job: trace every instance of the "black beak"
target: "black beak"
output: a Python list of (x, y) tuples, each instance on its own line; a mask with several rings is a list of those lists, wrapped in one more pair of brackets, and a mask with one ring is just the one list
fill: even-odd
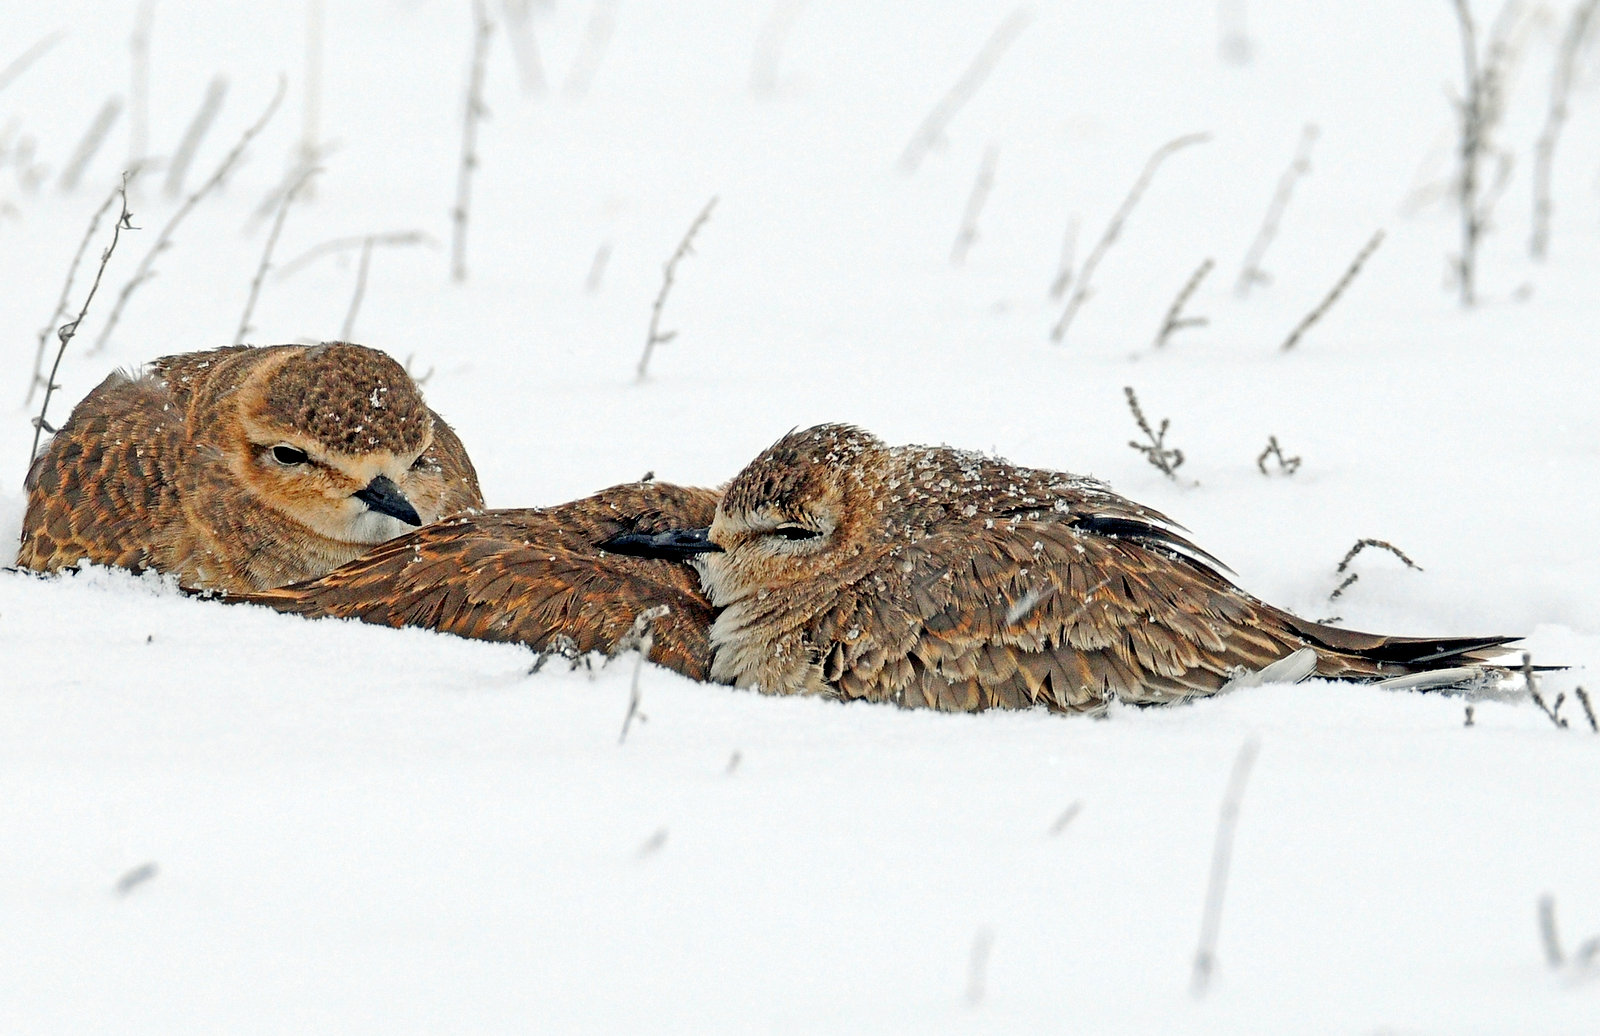
[(708, 538), (709, 529), (672, 529), (654, 534), (629, 532), (617, 535), (597, 545), (600, 549), (613, 553), (642, 558), (677, 561), (685, 561), (697, 555), (724, 550)]
[(412, 526), (422, 526), (422, 520), (410, 502), (396, 484), (386, 476), (378, 475), (365, 488), (353, 494), (355, 498), (366, 504), (370, 510), (393, 517)]

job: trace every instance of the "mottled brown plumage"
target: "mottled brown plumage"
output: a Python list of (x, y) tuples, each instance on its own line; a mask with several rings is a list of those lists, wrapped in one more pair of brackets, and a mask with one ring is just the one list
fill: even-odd
[(1237, 588), (1164, 516), (1121, 497), (1094, 479), (1024, 468), (969, 452), (924, 446), (891, 447), (853, 426), (825, 425), (783, 437), (730, 483), (708, 532), (663, 533), (640, 550), (647, 556), (697, 556), (708, 598), (720, 610), (712, 628), (712, 678), (773, 693), (810, 693), (953, 710), (1042, 705), (1061, 711), (1095, 711), (1113, 699), (1145, 705), (1215, 693), (1231, 680), (1311, 647), (1318, 675), (1339, 678), (1377, 678), (1470, 665), (1507, 638), (1433, 640), (1374, 636), (1307, 622), (1261, 602)]
[(320, 578), (271, 591), (235, 598), (306, 616), (336, 616), (385, 625), (421, 627), (477, 639), (523, 643), (539, 651), (555, 649), (565, 640), (578, 651), (615, 652), (642, 611), (665, 604), (668, 612), (651, 623), (650, 659), (695, 679), (706, 680), (710, 665), (709, 629), (712, 615), (693, 570), (678, 562), (639, 559), (604, 552), (596, 545), (622, 533), (651, 534), (673, 526), (709, 524), (716, 510), (717, 492), (658, 483), (636, 483), (614, 487), (580, 500), (549, 508), (491, 510), (447, 519), (382, 544), (360, 558)]
[(30, 467), (19, 566), (51, 572), (85, 561), (172, 574), (188, 588), (236, 591), (262, 589), (321, 575), (411, 526), (483, 504), (475, 471), (458, 437), (423, 401), (416, 385), (400, 365), (379, 351), (342, 342), (314, 346), (233, 347), (164, 357), (137, 374), (114, 373), (84, 399)]

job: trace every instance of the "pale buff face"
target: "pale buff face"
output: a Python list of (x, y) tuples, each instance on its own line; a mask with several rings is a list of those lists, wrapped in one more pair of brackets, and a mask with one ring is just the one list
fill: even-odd
[(240, 436), (230, 445), (228, 464), (242, 486), (258, 502), (333, 541), (358, 544), (376, 544), (411, 530), (412, 525), (374, 510), (355, 495), (382, 475), (394, 483), (425, 524), (438, 519), (446, 488), (444, 478), (433, 452), (431, 428), (421, 449), (402, 452), (379, 448), (357, 455), (328, 449), (310, 436), (274, 422), (244, 418)]

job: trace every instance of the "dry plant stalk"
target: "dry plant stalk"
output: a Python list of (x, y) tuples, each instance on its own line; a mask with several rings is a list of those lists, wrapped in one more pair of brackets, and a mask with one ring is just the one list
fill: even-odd
[(1583, 0), (1572, 10), (1562, 41), (1552, 79), (1550, 101), (1545, 123), (1535, 147), (1533, 223), (1529, 252), (1534, 259), (1543, 260), (1547, 256), (1552, 211), (1551, 188), (1554, 154), (1560, 133), (1568, 117), (1568, 101), (1573, 83), (1576, 63), (1596, 13), (1600, 8), (1600, 0)]
[(978, 237), (977, 222), (991, 190), (998, 157), (998, 146), (991, 144), (986, 149), (964, 211), (962, 223), (952, 248), (951, 265), (962, 265), (972, 245)]
[(465, 251), (469, 217), (471, 176), (478, 164), (476, 141), (478, 123), (487, 113), (482, 97), (489, 40), (493, 30), (483, 0), (473, 0), (474, 36), (467, 94), (463, 118), (462, 148), (457, 183), (456, 202), (452, 211), (453, 229), (452, 252), (452, 279), (458, 283), (466, 280)]
[(1257, 459), (1257, 467), (1263, 475), (1270, 477), (1271, 473), (1267, 467), (1267, 460), (1271, 457), (1275, 457), (1278, 464), (1278, 472), (1286, 476), (1293, 475), (1301, 465), (1301, 460), (1299, 456), (1289, 457), (1285, 456), (1275, 435), (1270, 435), (1267, 446)]
[[(110, 259), (120, 239), (122, 229), (134, 230), (127, 202), (127, 189), (131, 176), (125, 173), (112, 198), (121, 200), (121, 210), (114, 225), (111, 241), (103, 251), (94, 280), (76, 317), (56, 330), (59, 347), (45, 384), (41, 408), (33, 423), (35, 430), (29, 457), (29, 468), (37, 454), (40, 438), (45, 430), (51, 430), (47, 420), (48, 407), (55, 390), (59, 387), (56, 378), (68, 344), (76, 334), (97, 292)], [(101, 206), (91, 225), (91, 232), (109, 206), (109, 202)], [(76, 257), (73, 266), (74, 272), (77, 264)]]
[(974, 938), (969, 955), (968, 975), (965, 998), (968, 1005), (974, 1007), (981, 1003), (985, 992), (986, 975), (993, 942), (993, 932), (986, 927), (979, 929)]
[(1530, 698), (1558, 729), (1566, 729), (1568, 725), (1567, 721), (1559, 716), (1559, 711), (1565, 697), (1564, 693), (1558, 695), (1553, 705), (1547, 705), (1539, 691), (1531, 662), (1531, 653), (1522, 651), (1522, 671), (1527, 692)]
[(128, 168), (137, 169), (146, 161), (148, 132), (149, 61), (149, 43), (155, 0), (141, 0), (136, 13), (134, 27), (129, 39), (131, 57), (130, 70), (130, 120)]
[(605, 54), (615, 29), (615, 15), (619, 0), (595, 0), (585, 27), (578, 54), (563, 85), (563, 91), (566, 96), (575, 100), (584, 98), (592, 86), (594, 77)]
[(1582, 686), (1577, 686), (1574, 691), (1593, 733), (1600, 733), (1600, 723), (1597, 719), (1589, 695)]
[(531, 0), (502, 0), (501, 6), (514, 61), (517, 68), (520, 88), (524, 94), (542, 95), (547, 88), (546, 79), (536, 36), (533, 29)]
[(97, 113), (63, 170), (58, 182), (61, 189), (68, 192), (76, 190), (87, 166), (99, 149), (120, 115), (122, 104), (120, 97), (113, 96), (107, 99)]
[(1237, 821), (1248, 778), (1260, 746), (1257, 738), (1251, 737), (1240, 748), (1234, 762), (1218, 821), (1200, 935), (1194, 959), (1191, 982), (1191, 993), (1197, 998), (1204, 995), (1216, 965), (1216, 951), (1220, 930), (1221, 917)]
[(1184, 463), (1184, 456), (1181, 450), (1165, 446), (1164, 439), (1169, 427), (1168, 419), (1163, 419), (1158, 431), (1153, 431), (1140, 406), (1134, 388), (1126, 385), (1124, 389), (1126, 399), (1138, 426), (1149, 440), (1148, 445), (1130, 440), (1129, 446), (1144, 455), (1149, 463), (1159, 469), (1168, 477), (1176, 481), (1176, 469)]
[(47, 341), (51, 333), (57, 330), (59, 320), (65, 315), (69, 297), (77, 271), (102, 218), (119, 195), (124, 194), (125, 186), (119, 183), (118, 187), (112, 189), (100, 207), (95, 212), (73, 257), (60, 295), (49, 320), (39, 331), (34, 362), (28, 392), (24, 402), (25, 407), (30, 406), (37, 390), (50, 384), (43, 374), (42, 366)]
[(1174, 333), (1189, 328), (1206, 326), (1210, 321), (1205, 317), (1187, 317), (1183, 315), (1183, 309), (1215, 264), (1213, 259), (1207, 257), (1196, 269), (1174, 299), (1164, 318), (1163, 323), (1154, 340), (1153, 348), (1163, 348)]
[(370, 266), (371, 255), (375, 239), (369, 236), (362, 243), (356, 280), (347, 313), (341, 327), (340, 340), (347, 342), (353, 341), (353, 332), (355, 320), (364, 297)]
[(1064, 236), (1061, 255), (1058, 263), (1057, 270), (1049, 291), (1049, 299), (1053, 302), (1060, 302), (1073, 281), (1073, 270), (1079, 221), (1074, 215), (1069, 220)]
[(189, 168), (200, 145), (220, 111), (228, 88), (228, 79), (219, 75), (211, 80), (200, 105), (185, 131), (168, 167), (164, 190), (169, 199), (181, 196)]
[(1005, 53), (1035, 17), (1032, 8), (1025, 5), (1013, 9), (990, 36), (972, 62), (953, 86), (936, 103), (907, 144), (898, 161), (898, 167), (907, 174), (914, 173), (931, 149), (943, 138), (946, 126), (984, 83)]
[(308, 265), (323, 257), (357, 248), (363, 248), (369, 241), (375, 246), (402, 246), (423, 245), (437, 248), (438, 242), (421, 230), (408, 230), (332, 239), (314, 246), (278, 268), (275, 279), (284, 280)]
[(612, 244), (604, 241), (597, 249), (593, 257), (584, 285), (585, 294), (593, 294), (599, 290), (612, 249)]
[(1289, 203), (1298, 180), (1309, 173), (1311, 152), (1320, 134), (1318, 126), (1308, 123), (1303, 127), (1293, 160), (1281, 176), (1261, 226), (1247, 252), (1233, 290), (1238, 298), (1246, 298), (1252, 286), (1269, 284), (1271, 277), (1260, 267), (1266, 251), (1275, 238), (1283, 215)]
[[(1425, 570), (1390, 542), (1369, 538), (1363, 538), (1353, 545), (1337, 565), (1335, 574), (1339, 575), (1347, 572), (1356, 556), (1368, 547), (1382, 549), (1394, 555), (1410, 569), (1420, 572)], [(1333, 601), (1358, 580), (1359, 576), (1356, 572), (1351, 572), (1330, 594), (1328, 600)]]
[(238, 161), (249, 144), (262, 130), (275, 113), (285, 94), (286, 82), (280, 77), (277, 88), (269, 104), (258, 119), (250, 126), (201, 187), (187, 198), (163, 227), (151, 248), (141, 260), (129, 281), (124, 284), (103, 329), (90, 353), (94, 354), (102, 351), (115, 328), (132, 292), (154, 275), (153, 264), (156, 258), (171, 245), (171, 236), (204, 197), (216, 188)]
[(1206, 132), (1179, 137), (1166, 143), (1150, 156), (1139, 176), (1091, 252), (1077, 276), (1077, 284), (1061, 317), (1051, 332), (1051, 339), (1058, 343), (1062, 341), (1074, 317), (1089, 296), (1092, 275), (1110, 246), (1117, 240), (1128, 217), (1148, 187), (1156, 171), (1168, 156), (1186, 147), (1206, 142), (1211, 138)]
[(671, 609), (666, 605), (657, 605), (640, 612), (636, 615), (629, 632), (619, 639), (611, 652), (613, 656), (633, 649), (637, 654), (631, 680), (629, 705), (619, 737), (619, 746), (625, 742), (630, 726), (636, 716), (643, 722), (647, 719), (639, 711), (640, 699), (640, 677), (643, 664), (653, 645), (653, 625), (656, 619), (666, 616)]
[(1293, 348), (1303, 336), (1335, 303), (1359, 273), (1367, 260), (1383, 241), (1384, 232), (1379, 229), (1357, 255), (1326, 297), (1300, 321), (1281, 345), (1279, 351), (1287, 351)]
[[(1491, 140), (1505, 110), (1504, 84), (1511, 55), (1507, 40), (1519, 6), (1516, 0), (1505, 3), (1492, 26), (1486, 52), (1480, 61), (1476, 27), (1471, 14), (1469, 0), (1453, 0), (1461, 39), (1465, 93), (1456, 103), (1460, 123), (1458, 145), (1459, 168), (1454, 188), (1461, 226), (1461, 248), (1454, 265), (1463, 306), (1475, 306), (1477, 252), (1488, 225), (1493, 204), (1509, 175), (1509, 156), (1498, 153)], [(1483, 164), (1486, 157), (1500, 157), (1500, 169), (1495, 182), (1485, 191)]]
[(810, 0), (775, 0), (758, 33), (752, 65), (750, 88), (757, 95), (770, 96), (777, 91), (777, 72), (783, 48), (794, 24)]
[(249, 294), (233, 344), (243, 344), (246, 335), (253, 330), (250, 321), (262, 285), (271, 266), (271, 257), (285, 221), (288, 210), (294, 199), (301, 190), (320, 169), (311, 168), (304, 171), (296, 182), (284, 195), (281, 201), (265, 244), (260, 262), (251, 283)]
[(0, 92), (7, 88), (40, 58), (58, 43), (66, 34), (59, 30), (48, 34), (37, 41), (0, 71)]
[(656, 345), (667, 343), (676, 337), (677, 331), (662, 332), (659, 327), (662, 311), (669, 292), (674, 283), (676, 267), (686, 255), (691, 253), (693, 240), (700, 229), (709, 219), (718, 197), (713, 196), (693, 221), (671, 257), (664, 265), (662, 286), (652, 306), (652, 313), (645, 348), (636, 370), (637, 381), (645, 381), (649, 361)]
[(1546, 893), (1540, 897), (1538, 904), (1538, 923), (1541, 943), (1547, 965), (1552, 969), (1559, 969), (1569, 965), (1579, 974), (1586, 977), (1592, 973), (1591, 969), (1600, 957), (1600, 937), (1592, 937), (1578, 946), (1570, 956), (1563, 951), (1556, 922), (1554, 897)]

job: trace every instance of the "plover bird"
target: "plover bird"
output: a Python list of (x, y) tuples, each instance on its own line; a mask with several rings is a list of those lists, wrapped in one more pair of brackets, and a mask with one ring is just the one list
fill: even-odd
[(28, 501), (17, 565), (46, 572), (88, 562), (174, 574), (187, 589), (255, 591), (318, 576), (406, 530), (482, 504), (476, 473), (458, 437), (424, 402), (417, 386), (401, 365), (377, 350), (344, 342), (313, 346), (232, 347), (164, 357), (137, 374), (113, 373), (81, 402), (29, 468)]
[(1153, 705), (1213, 694), (1233, 682), (1309, 675), (1367, 681), (1427, 674), (1421, 682), (1451, 683), (1470, 677), (1511, 638), (1411, 638), (1365, 634), (1300, 619), (1244, 593), (1165, 516), (1113, 493), (1099, 480), (1020, 466), (950, 447), (888, 446), (859, 428), (834, 424), (787, 434), (729, 483), (710, 527), (622, 534), (608, 547), (647, 557), (693, 559), (717, 615), (711, 630), (712, 679), (776, 694), (815, 694), (958, 711), (1041, 705), (1059, 711), (1094, 711), (1113, 700)]
[(448, 518), (382, 544), (356, 560), (317, 579), (261, 593), (229, 597), (309, 617), (336, 616), (396, 627), (421, 627), (477, 639), (523, 643), (538, 651), (615, 652), (639, 637), (651, 660), (702, 681), (709, 677), (711, 611), (692, 568), (676, 562), (646, 560), (604, 552), (596, 545), (622, 534), (649, 535), (674, 526), (709, 524), (715, 512), (718, 492), (643, 481), (615, 487), (577, 501), (549, 508), (492, 510)]

